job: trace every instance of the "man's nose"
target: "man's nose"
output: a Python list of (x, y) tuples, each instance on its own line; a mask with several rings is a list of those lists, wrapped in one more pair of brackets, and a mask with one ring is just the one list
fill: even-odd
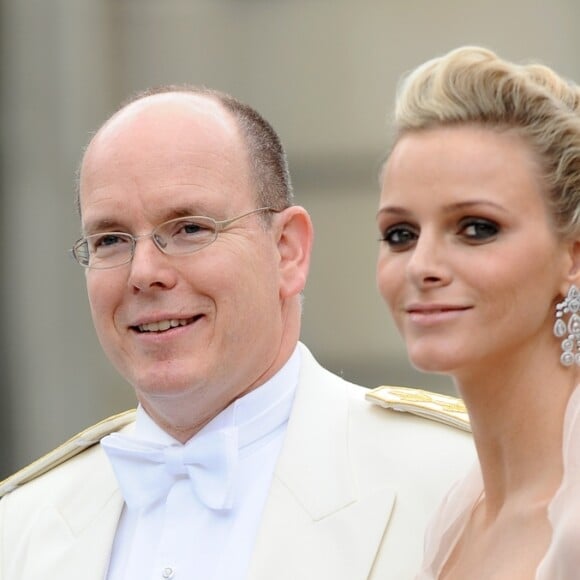
[(177, 273), (171, 257), (164, 253), (161, 248), (165, 247), (164, 241), (155, 236), (154, 233), (136, 237), (132, 260), (130, 264), (129, 284), (136, 290), (145, 291), (152, 288), (170, 288), (174, 286), (177, 280)]

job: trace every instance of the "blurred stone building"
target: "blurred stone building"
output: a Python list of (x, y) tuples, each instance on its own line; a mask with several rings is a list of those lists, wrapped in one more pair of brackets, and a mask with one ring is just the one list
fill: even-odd
[(442, 390), (451, 388), (447, 378), (420, 375), (409, 367), (404, 349), (375, 290), (374, 271), (378, 235), (374, 221), (377, 202), (377, 171), (388, 144), (387, 116), (400, 75), (417, 64), (461, 44), (483, 44), (512, 59), (537, 59), (580, 81), (580, 4), (573, 0), (490, 0), (478, 3), (455, 0), (193, 0), (0, 0), (0, 270), (0, 312), (3, 323), (0, 353), (0, 478), (100, 418), (134, 405), (132, 391), (106, 362), (93, 332), (85, 296), (83, 272), (66, 255), (80, 230), (74, 206), (75, 172), (83, 146), (100, 123), (131, 93), (152, 85), (188, 82), (225, 90), (252, 104), (274, 124), (288, 149), (297, 202), (311, 210), (317, 232), (311, 278), (306, 291), (303, 338), (321, 361), (348, 379), (370, 386), (386, 383), (421, 385)]

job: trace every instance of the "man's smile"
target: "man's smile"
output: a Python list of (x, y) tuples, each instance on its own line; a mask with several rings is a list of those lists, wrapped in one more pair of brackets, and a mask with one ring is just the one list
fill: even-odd
[(131, 327), (131, 329), (141, 333), (158, 332), (164, 332), (173, 328), (190, 325), (200, 319), (203, 315), (200, 314), (189, 318), (185, 318), (177, 319), (178, 318), (165, 319), (137, 325)]

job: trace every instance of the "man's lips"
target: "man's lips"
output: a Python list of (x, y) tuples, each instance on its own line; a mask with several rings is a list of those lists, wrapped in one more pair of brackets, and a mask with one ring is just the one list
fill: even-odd
[(141, 333), (155, 333), (164, 332), (171, 329), (191, 325), (203, 316), (202, 314), (186, 318), (162, 318), (155, 320), (140, 323), (130, 326), (131, 330)]

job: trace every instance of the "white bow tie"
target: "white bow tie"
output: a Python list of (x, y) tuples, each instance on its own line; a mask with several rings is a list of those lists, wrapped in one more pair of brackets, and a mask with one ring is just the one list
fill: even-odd
[(120, 433), (114, 433), (102, 439), (101, 443), (110, 460), (127, 506), (131, 508), (144, 508), (160, 500), (164, 500), (173, 484), (181, 477), (185, 476), (189, 478), (195, 494), (208, 508), (215, 510), (231, 509), (233, 502), (233, 492), (234, 476), (238, 458), (238, 440), (237, 429), (230, 428), (215, 431), (195, 437), (184, 446), (174, 445), (163, 445), (145, 441), (140, 441)]

